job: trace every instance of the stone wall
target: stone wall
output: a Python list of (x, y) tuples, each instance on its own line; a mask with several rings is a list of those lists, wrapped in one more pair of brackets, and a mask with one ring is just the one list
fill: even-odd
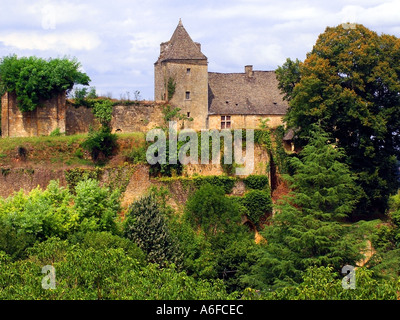
[(45, 101), (40, 101), (39, 106), (33, 111), (25, 112), (21, 112), (18, 107), (16, 94), (8, 92), (1, 97), (1, 117), (2, 137), (22, 137), (48, 135), (57, 128), (59, 128), (62, 134), (66, 131), (66, 99), (65, 94), (60, 94), (49, 100)]
[[(124, 105), (117, 105), (113, 107), (113, 111), (111, 123), (112, 132), (117, 132), (121, 133), (128, 132), (146, 132), (163, 123), (163, 118), (162, 109), (165, 102), (161, 101), (156, 102), (150, 101), (141, 101), (136, 104)], [(69, 135), (83, 133), (87, 133), (90, 125), (97, 127), (99, 125), (93, 114), (92, 109), (83, 106), (77, 107), (68, 104), (66, 115), (66, 133)]]
[(87, 133), (90, 125), (95, 125), (96, 121), (93, 114), (92, 109), (83, 106), (79, 107), (75, 107), (67, 103), (66, 114), (66, 134), (69, 135), (79, 134), (83, 133)]
[(64, 174), (64, 170), (60, 169), (61, 170), (41, 169), (37, 168), (33, 169), (25, 168), (1, 168), (0, 177), (0, 197), (6, 198), (19, 190), (23, 189), (25, 193), (28, 193), (35, 188), (39, 186), (44, 190), (48, 185), (51, 180), (59, 180), (60, 186), (66, 187), (67, 185)]
[(155, 127), (163, 124), (163, 118), (162, 109), (165, 103), (162, 101), (158, 102), (148, 101), (142, 101), (137, 104), (131, 105), (118, 105), (114, 107), (111, 125), (113, 132), (146, 132)]

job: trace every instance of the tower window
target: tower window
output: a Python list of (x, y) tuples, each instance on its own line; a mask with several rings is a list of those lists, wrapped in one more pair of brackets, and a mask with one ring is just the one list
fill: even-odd
[(186, 74), (189, 75), (190, 75), (191, 71), (191, 69), (189, 68), (186, 69)]
[(221, 129), (227, 129), (231, 128), (231, 116), (221, 116)]
[(185, 96), (186, 100), (190, 100), (190, 92), (188, 91), (186, 91), (186, 95)]

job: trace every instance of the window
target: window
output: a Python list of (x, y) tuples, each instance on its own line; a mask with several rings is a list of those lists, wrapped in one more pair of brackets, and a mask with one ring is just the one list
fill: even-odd
[(187, 112), (187, 118), (190, 118), (190, 112)]
[(190, 75), (191, 71), (191, 69), (189, 68), (186, 69), (186, 74), (189, 75)]
[(227, 129), (231, 128), (231, 116), (221, 116), (221, 129)]
[(190, 100), (190, 93), (191, 92), (187, 91), (185, 96), (186, 100)]

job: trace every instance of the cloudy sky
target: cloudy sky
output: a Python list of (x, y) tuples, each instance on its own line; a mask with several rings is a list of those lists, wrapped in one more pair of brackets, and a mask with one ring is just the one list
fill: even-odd
[(153, 66), (158, 57), (160, 43), (169, 40), (178, 23), (180, 18), (193, 40), (202, 44), (202, 51), (208, 58), (210, 72), (243, 72), (245, 65), (252, 64), (256, 70), (273, 70), (288, 58), (304, 60), (306, 53), (310, 51), (318, 36), (328, 26), (334, 26), (346, 22), (358, 22), (377, 32), (400, 36), (400, 0), (379, 1), (375, 0), (342, 0), (338, 1), (294, 0), (275, 1), (265, 0), (135, 0), (95, 0), (82, 1), (74, 0), (65, 1), (53, 0), (0, 0), (0, 57), (15, 53), (19, 56), (37, 56), (45, 58), (76, 57), (81, 63), (84, 70), (92, 79), (91, 86), (95, 86), (99, 94), (112, 94), (113, 98), (126, 97), (128, 91), (132, 99), (134, 90), (139, 90), (143, 99), (154, 99), (153, 86)]

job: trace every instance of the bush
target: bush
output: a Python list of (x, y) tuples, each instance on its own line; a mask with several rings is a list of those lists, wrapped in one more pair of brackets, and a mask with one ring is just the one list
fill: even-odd
[(231, 224), (240, 221), (240, 217), (238, 208), (232, 200), (225, 196), (224, 188), (219, 186), (215, 186), (207, 183), (207, 184), (201, 186), (188, 200), (186, 204), (186, 211), (185, 215), (187, 220), (196, 228), (201, 227), (207, 236), (214, 236), (218, 233), (223, 232), (229, 228)]
[(138, 147), (133, 147), (129, 153), (125, 156), (127, 161), (134, 164), (140, 164), (147, 163), (146, 155), (147, 147), (148, 146), (136, 146)]
[(78, 219), (77, 215), (70, 204), (72, 198), (67, 189), (60, 187), (57, 181), (51, 181), (46, 190), (42, 190), (38, 187), (26, 195), (21, 191), (10, 197), (5, 200), (0, 199), (0, 219), (3, 224), (12, 228), (19, 232), (34, 236), (38, 240), (46, 239), (53, 236), (64, 237), (69, 233), (78, 229)]
[(243, 180), (245, 185), (248, 189), (254, 189), (258, 190), (269, 189), (269, 181), (268, 176), (264, 175), (250, 175)]
[(74, 192), (76, 192), (74, 208), (79, 216), (80, 230), (85, 231), (109, 231), (114, 233), (118, 233), (117, 225), (115, 219), (120, 207), (120, 200), (119, 202), (120, 192), (118, 189), (112, 192), (107, 188), (100, 187), (98, 181), (91, 179), (78, 182)]
[(146, 257), (143, 251), (134, 243), (128, 239), (113, 234), (109, 232), (101, 231), (91, 231), (87, 232), (79, 232), (74, 234), (68, 239), (71, 244), (80, 244), (82, 248), (89, 249), (87, 248), (92, 248), (96, 250), (115, 249), (122, 248), (127, 256), (137, 260), (141, 265), (145, 265)]
[(197, 189), (199, 189), (204, 185), (209, 184), (216, 187), (220, 187), (223, 189), (223, 193), (227, 194), (231, 193), (235, 184), (237, 180), (237, 179), (233, 177), (223, 176), (195, 176), (197, 177), (193, 177), (193, 181)]
[(50, 136), (60, 136), (63, 134), (60, 132), (60, 128), (57, 127), (57, 128), (53, 130), (50, 134)]
[(16, 260), (24, 258), (27, 256), (26, 249), (32, 246), (36, 240), (35, 236), (27, 233), (23, 230), (18, 230), (9, 224), (2, 222), (0, 224), (0, 251), (3, 251), (10, 256), (12, 260)]
[(113, 154), (113, 152), (117, 147), (117, 134), (112, 134), (110, 128), (102, 128), (98, 131), (92, 130), (90, 131), (87, 139), (82, 143), (82, 147), (89, 152), (93, 160), (93, 161), (104, 160)]
[(272, 212), (272, 200), (269, 191), (261, 190), (251, 190), (244, 195), (242, 199), (242, 204), (247, 210), (247, 215), (250, 221), (257, 226), (259, 226), (260, 218), (267, 214)]

